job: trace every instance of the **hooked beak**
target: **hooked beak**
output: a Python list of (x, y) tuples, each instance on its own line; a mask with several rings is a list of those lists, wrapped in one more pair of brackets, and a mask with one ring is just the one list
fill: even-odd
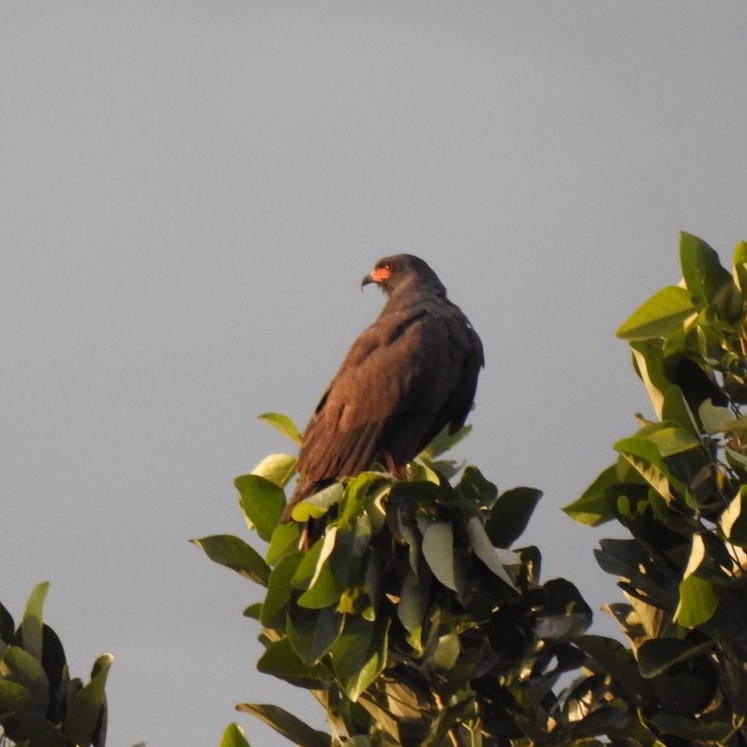
[(368, 284), (373, 283), (379, 284), (386, 283), (389, 279), (391, 275), (391, 267), (386, 266), (382, 267), (378, 267), (364, 277), (361, 283), (361, 288)]

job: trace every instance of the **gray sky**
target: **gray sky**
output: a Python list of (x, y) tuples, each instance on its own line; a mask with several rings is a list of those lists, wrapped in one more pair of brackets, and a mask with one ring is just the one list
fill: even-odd
[[(747, 237), (747, 84), (746, 6), (742, 3), (648, 2), (273, 2), (184, 0), (119, 2), (0, 3), (0, 496), (2, 511), (0, 598), (17, 617), (36, 582), (52, 581), (45, 616), (63, 639), (73, 674), (87, 675), (95, 656), (107, 650), (117, 656), (109, 681), (111, 746), (213, 745), (231, 719), (244, 724), (255, 744), (276, 747), (287, 743), (232, 707), (242, 699), (294, 705), (318, 727), (324, 719), (306, 694), (256, 672), (258, 628), (240, 612), (258, 596), (251, 584), (209, 562), (187, 539), (214, 533), (243, 533), (232, 480), (269, 453), (289, 448), (280, 436), (253, 418), (268, 409), (286, 412), (302, 427), (348, 346), (383, 305), (378, 292), (359, 292), (359, 280), (382, 255), (407, 250), (432, 264), (483, 338), (488, 363), (479, 386), (472, 436), (459, 451), (503, 489), (522, 484), (542, 488), (546, 495), (525, 538), (544, 550), (544, 579), (563, 575), (576, 583), (594, 606), (620, 599), (613, 580), (596, 568), (591, 552), (602, 531), (580, 528), (560, 513), (614, 458), (611, 443), (635, 430), (634, 413), (648, 407), (615, 329), (642, 300), (678, 277), (678, 230), (697, 233), (729, 260), (734, 243)], [(599, 613), (595, 630), (615, 630)]]

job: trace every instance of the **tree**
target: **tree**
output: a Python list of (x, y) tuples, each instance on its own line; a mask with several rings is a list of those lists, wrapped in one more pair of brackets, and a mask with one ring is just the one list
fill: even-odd
[[(239, 537), (215, 536), (196, 541), (211, 558), (267, 588), (264, 601), (245, 610), (263, 626), (260, 638), (266, 648), (257, 668), (310, 691), (327, 712), (331, 734), (320, 733), (277, 706), (244, 703), (237, 708), (261, 718), (298, 745), (424, 745), (730, 745), (745, 745), (747, 614), (743, 569), (747, 544), (747, 444), (742, 443), (747, 424), (739, 409), (747, 402), (745, 307), (747, 296), (747, 244), (738, 245), (731, 274), (721, 266), (715, 251), (693, 236), (682, 234), (680, 252), (684, 282), (656, 293), (617, 332), (630, 343), (636, 370), (652, 400), (656, 419), (642, 418), (639, 432), (614, 444), (619, 457), (566, 512), (574, 519), (593, 526), (616, 520), (629, 531), (629, 539), (601, 541), (596, 557), (604, 570), (617, 576), (627, 602), (609, 604), (629, 644), (587, 633), (592, 613), (573, 584), (561, 578), (540, 583), (540, 551), (534, 547), (506, 550), (517, 542), (541, 493), (522, 487), (501, 493), (474, 467), (460, 468), (443, 456), (450, 443), (442, 438), (416, 460), (404, 482), (375, 469), (308, 499), (297, 519), (326, 516), (327, 531), (306, 554), (297, 551), (298, 524), (275, 525), (286, 500), (283, 489), (294, 473), (295, 457), (273, 454), (236, 482), (245, 519), (268, 546), (263, 557)], [(299, 433), (286, 417), (270, 414), (261, 417), (299, 443)], [(249, 744), (234, 724), (224, 734), (224, 745)]]
[(89, 682), (85, 684), (78, 678), (70, 678), (62, 644), (52, 628), (43, 623), (43, 604), (48, 588), (48, 583), (41, 583), (33, 590), (17, 629), (9, 612), (0, 604), (0, 743), (10, 742), (31, 747), (75, 747), (80, 746), (103, 747), (105, 741), (107, 708), (104, 687), (113, 656), (105, 654), (96, 659)]
[(697, 237), (682, 233), (680, 248), (683, 283), (660, 290), (621, 326), (617, 335), (630, 343), (636, 371), (646, 387), (656, 417), (652, 421), (639, 415), (641, 426), (637, 433), (616, 443), (617, 463), (603, 472), (581, 498), (566, 509), (571, 516), (590, 525), (616, 520), (630, 533), (630, 539), (602, 541), (596, 557), (602, 569), (617, 576), (628, 603), (608, 606), (627, 636), (642, 681), (627, 706), (636, 713), (639, 727), (654, 735), (704, 744), (742, 745), (747, 741), (747, 604), (745, 571), (747, 540), (747, 418), (740, 414), (747, 401), (747, 327), (744, 320), (747, 300), (747, 243), (737, 244), (731, 273), (721, 266), (717, 253)]

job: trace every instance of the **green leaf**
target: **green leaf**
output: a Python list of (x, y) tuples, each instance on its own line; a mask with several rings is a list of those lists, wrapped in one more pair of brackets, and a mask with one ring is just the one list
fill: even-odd
[(457, 575), (453, 543), (453, 531), (450, 522), (434, 522), (425, 527), (423, 533), (422, 552), (429, 566), (438, 580), (445, 586), (457, 592)]
[(343, 588), (334, 574), (329, 558), (335, 546), (337, 534), (337, 527), (330, 527), (325, 534), (321, 541), (317, 541), (304, 556), (291, 582), (294, 588), (307, 589), (298, 599), (298, 604), (311, 609), (320, 609), (337, 603)]
[[(661, 712), (651, 715), (650, 721), (659, 734), (677, 736), (689, 741), (688, 744), (697, 745), (724, 745), (729, 743), (729, 738), (734, 734), (734, 728), (731, 717), (724, 718), (721, 722), (707, 720), (703, 718), (691, 718), (677, 714), (665, 712)], [(671, 744), (671, 741), (664, 742), (660, 739), (655, 743), (655, 747), (661, 747), (666, 744)]]
[(262, 603), (257, 602), (247, 606), (244, 610), (243, 613), (244, 616), (252, 619), (259, 620), (261, 612), (262, 607)]
[(343, 616), (330, 609), (312, 610), (301, 607), (297, 605), (292, 605), (289, 610), (287, 632), (295, 651), (306, 664), (313, 665), (322, 658), (336, 641), (342, 630)]
[(413, 572), (409, 572), (402, 585), (399, 602), (397, 606), (397, 617), (408, 632), (408, 641), (419, 653), (422, 649), (422, 639), (424, 619), (430, 591), (430, 583), (423, 583)]
[(388, 633), (391, 619), (379, 609), (376, 621), (370, 622), (361, 617), (347, 616), (343, 632), (332, 648), (332, 662), (338, 680), (348, 698), (355, 702), (384, 669), (387, 660), (388, 644)]
[(266, 554), (266, 561), (271, 566), (275, 566), (285, 557), (298, 551), (298, 547), (301, 533), (301, 525), (295, 522), (287, 522), (277, 526), (274, 531)]
[(619, 440), (613, 446), (658, 493), (667, 501), (671, 500), (671, 493), (669, 485), (669, 477), (663, 460), (656, 445), (649, 438), (636, 436)]
[(679, 586), (679, 603), (674, 614), (674, 620), (683, 627), (696, 627), (703, 624), (711, 618), (715, 612), (719, 601), (718, 589), (714, 583), (693, 574), (682, 580)]
[(3, 675), (0, 679), (0, 718), (2, 718), (7, 714), (11, 714), (24, 708), (31, 705), (31, 696), (27, 688), (20, 684), (7, 679)]
[(725, 537), (731, 542), (741, 547), (747, 547), (747, 485), (740, 485), (738, 493), (721, 516), (720, 520), (720, 524)]
[(464, 500), (471, 501), (482, 506), (492, 506), (498, 495), (498, 489), (494, 484), (485, 478), (477, 467), (470, 465), (465, 468), (460, 481), (455, 490), (455, 495)]
[(733, 258), (734, 270), (734, 281), (739, 289), (743, 294), (747, 293), (747, 242), (741, 240), (735, 247)]
[(684, 288), (676, 286), (668, 286), (659, 291), (648, 300), (621, 325), (616, 334), (619, 338), (627, 340), (644, 340), (665, 337), (677, 329), (690, 316), (696, 312), (688, 291)]
[(288, 416), (278, 413), (268, 412), (258, 416), (259, 420), (270, 425), (292, 441), (295, 445), (300, 446), (302, 442), (302, 437), (296, 426)]
[(2, 658), (2, 666), (3, 676), (7, 677), (12, 681), (24, 687), (28, 692), (34, 705), (35, 710), (45, 713), (48, 705), (49, 691), (49, 684), (48, 679), (40, 661), (25, 650), (17, 646), (10, 646)]
[(626, 699), (631, 701), (635, 699), (645, 703), (653, 695), (649, 691), (647, 685), (633, 659), (630, 651), (623, 646), (620, 642), (613, 639), (595, 635), (584, 635), (577, 638), (573, 643), (597, 662), (602, 665), (603, 670), (611, 674), (617, 686), (624, 689)]
[(102, 716), (102, 710), (106, 708), (105, 686), (108, 673), (114, 658), (109, 653), (98, 657), (94, 665), (91, 680), (77, 692), (68, 709), (65, 731), (73, 743), (86, 745), (92, 742)]
[(274, 454), (266, 457), (253, 469), (251, 473), (269, 480), (282, 488), (287, 484), (296, 471), (297, 457), (284, 454)]
[(423, 452), (429, 460), (435, 459), (448, 451), (461, 441), (468, 436), (472, 429), (472, 425), (466, 425), (453, 434), (449, 433), (449, 426), (444, 427)]
[(704, 241), (688, 233), (682, 232), (680, 240), (680, 258), (684, 279), (688, 290), (699, 305), (703, 305), (713, 302), (716, 298), (718, 292), (726, 285), (732, 282), (731, 274), (722, 267), (717, 253)]
[(45, 598), (49, 588), (49, 582), (42, 582), (35, 587), (29, 597), (20, 626), (20, 635), (22, 648), (36, 659), (41, 662), (43, 650), (43, 607)]
[(269, 645), (257, 663), (257, 669), (262, 673), (271, 675), (288, 682), (298, 687), (314, 689), (324, 686), (329, 677), (323, 668), (318, 665), (312, 667), (304, 663), (293, 648), (289, 639), (285, 638), (269, 644)]
[(672, 385), (665, 388), (663, 405), (661, 415), (662, 420), (671, 422), (682, 428), (694, 438), (697, 438), (699, 432), (698, 426), (687, 402), (679, 386)]
[(640, 673), (644, 678), (650, 679), (663, 673), (673, 665), (689, 660), (711, 649), (713, 642), (709, 640), (697, 643), (686, 640), (681, 640), (665, 638), (660, 638), (646, 641), (640, 646), (637, 653)]
[(662, 419), (664, 403), (664, 393), (671, 385), (665, 371), (663, 352), (660, 343), (643, 340), (629, 342), (633, 356), (635, 367), (645, 386), (655, 414), (657, 418)]
[(562, 509), (565, 513), (577, 522), (591, 526), (597, 526), (613, 518), (615, 514), (607, 494), (608, 489), (619, 482), (616, 465), (612, 465), (603, 471), (578, 499)]
[(594, 552), (601, 569), (608, 573), (630, 579), (636, 579), (648, 560), (648, 554), (641, 543), (633, 539), (603, 539), (599, 542), (600, 548)]
[(317, 570), (317, 566), (321, 552), (323, 543), (321, 540), (317, 540), (307, 552), (303, 553), (301, 562), (291, 581), (291, 585), (296, 589), (307, 589)]
[(358, 582), (363, 559), (368, 550), (372, 534), (371, 522), (367, 514), (363, 513), (346, 526), (343, 530), (339, 525), (335, 545), (335, 551), (330, 558), (330, 564), (335, 576), (343, 586), (352, 586)]
[(286, 503), (284, 491), (272, 481), (256, 475), (248, 474), (236, 478), (235, 485), (240, 494), (240, 503), (248, 522), (255, 527), (258, 534), (264, 541), (269, 542)]
[(542, 612), (537, 622), (536, 631), (539, 637), (547, 639), (561, 639), (571, 636), (578, 636), (588, 628), (592, 620), (592, 612), (574, 584), (561, 578), (548, 580), (544, 586), (545, 599)]
[(249, 743), (245, 737), (245, 733), (242, 727), (235, 723), (231, 723), (224, 731), (219, 747), (250, 747)]
[(281, 629), (284, 627), (288, 606), (292, 598), (293, 592), (291, 585), (291, 580), (296, 572), (304, 556), (302, 552), (297, 552), (282, 559), (270, 574), (266, 592), (259, 619), (264, 627)]
[(542, 496), (542, 491), (536, 489), (524, 487), (517, 487), (500, 494), (492, 507), (485, 528), (492, 544), (497, 547), (508, 548), (519, 538), (526, 528), (533, 512)]
[(305, 498), (295, 505), (292, 511), (292, 518), (296, 521), (301, 522), (305, 522), (311, 519), (319, 518), (325, 515), (331, 507), (339, 503), (344, 491), (344, 486), (340, 483), (336, 482)]
[(691, 433), (678, 426), (673, 426), (662, 424), (657, 424), (647, 432), (648, 438), (657, 446), (659, 454), (665, 458), (687, 451), (701, 448), (702, 444), (700, 440)]
[(505, 570), (504, 565), (516, 566), (521, 564), (521, 559), (518, 554), (504, 549), (498, 550), (492, 544), (479, 517), (475, 516), (467, 520), (467, 532), (475, 555), (498, 577), (511, 588), (515, 588), (512, 579)]
[[(15, 627), (14, 619), (8, 610), (0, 602), (0, 641), (10, 644), (14, 635)], [(3, 649), (0, 645), (0, 651)]]
[(236, 706), (238, 710), (254, 716), (272, 728), (278, 733), (299, 747), (332, 747), (332, 741), (330, 736), (312, 728), (292, 714), (277, 706), (264, 704), (250, 703), (243, 703)]
[(449, 633), (439, 637), (437, 643), (426, 658), (424, 663), (431, 671), (443, 673), (448, 672), (455, 666), (459, 658), (461, 651), (459, 636), (455, 633)]
[(388, 493), (393, 481), (388, 475), (371, 471), (360, 473), (345, 486), (344, 494), (340, 500), (340, 508), (338, 524), (344, 527), (357, 520), (364, 508), (372, 503), (380, 503)]
[(266, 586), (270, 575), (270, 568), (258, 553), (249, 545), (238, 537), (227, 535), (214, 535), (190, 541), (203, 549), (210, 559), (237, 572), (241, 575), (261, 585)]

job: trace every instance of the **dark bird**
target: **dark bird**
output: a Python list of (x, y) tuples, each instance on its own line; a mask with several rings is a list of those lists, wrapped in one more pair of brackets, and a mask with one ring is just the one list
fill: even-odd
[(297, 463), (298, 484), (281, 517), (280, 522), (289, 522), (294, 505), (300, 501), (343, 477), (354, 476), (377, 462), (399, 477), (405, 467), (446, 425), (452, 434), (463, 426), (474, 399), (479, 371), (484, 364), (483, 349), (480, 339), (461, 310), (447, 298), (446, 289), (426, 262), (412, 255), (401, 254), (381, 259), (372, 272), (363, 278), (362, 286), (375, 282), (389, 297), (378, 318), (356, 340), (320, 401), (305, 431)]

